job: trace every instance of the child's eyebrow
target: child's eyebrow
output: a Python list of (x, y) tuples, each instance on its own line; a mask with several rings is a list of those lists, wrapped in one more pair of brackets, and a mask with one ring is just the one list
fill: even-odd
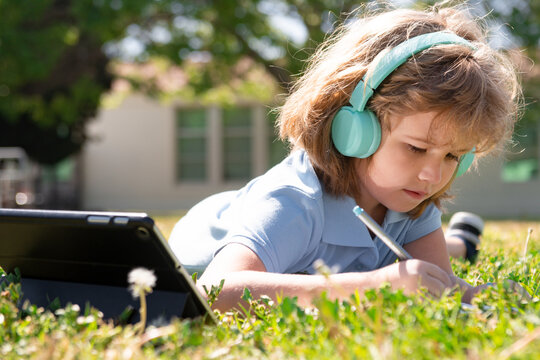
[[(441, 144), (438, 144), (432, 141), (427, 138), (419, 137), (412, 135), (406, 135), (406, 139), (415, 141), (431, 146), (438, 146)], [(472, 147), (470, 148), (452, 149), (452, 152), (461, 153), (465, 153), (470, 151)], [(443, 144), (443, 146), (445, 145), (447, 144)]]
[(406, 135), (405, 137), (410, 140), (417, 141), (417, 142), (421, 142), (428, 145), (436, 145), (434, 142), (429, 140), (428, 138), (418, 137), (411, 135)]

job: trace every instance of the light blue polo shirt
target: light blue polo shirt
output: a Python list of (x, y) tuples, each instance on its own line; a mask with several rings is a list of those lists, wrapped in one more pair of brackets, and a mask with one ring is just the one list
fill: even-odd
[[(229, 243), (243, 244), (256, 253), (264, 264), (268, 272), (287, 273), (316, 273), (312, 263), (319, 258), (339, 272), (369, 271), (391, 264), (397, 259), (396, 255), (378, 238), (372, 239), (366, 226), (352, 212), (356, 204), (353, 198), (347, 196), (337, 197), (328, 194), (318, 179), (306, 153), (301, 150), (294, 152), (265, 174), (252, 180), (240, 190), (216, 194), (195, 205), (175, 226), (169, 240), (172, 250), (188, 271), (202, 273), (215, 254)], [(382, 225), (384, 231), (403, 245), (429, 234), (441, 227), (441, 212), (433, 205), (429, 205), (419, 218), (413, 220), (406, 214), (388, 210)]]

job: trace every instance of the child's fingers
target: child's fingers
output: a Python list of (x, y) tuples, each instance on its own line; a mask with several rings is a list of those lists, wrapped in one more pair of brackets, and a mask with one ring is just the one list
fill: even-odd
[(453, 287), (455, 284), (454, 280), (451, 278), (449, 274), (438, 266), (429, 262), (421, 260), (414, 259), (406, 261), (407, 271), (411, 274), (416, 274), (421, 277), (432, 278), (436, 279), (441, 282), (444, 287)]
[(430, 294), (437, 297), (441, 297), (445, 290), (451, 288), (446, 281), (446, 279), (442, 279), (438, 277), (432, 276), (430, 273), (425, 276), (421, 277), (421, 286), (427, 289)]
[(444, 288), (453, 288), (456, 284), (454, 280), (447, 272), (443, 270), (439, 267), (433, 264), (427, 262), (428, 266), (428, 267), (427, 271), (429, 275), (436, 279), (441, 283)]
[(445, 287), (443, 283), (439, 280), (433, 277), (428, 276), (420, 277), (420, 281), (417, 288), (417, 291), (426, 290), (427, 290), (428, 294), (434, 297), (439, 298), (443, 294)]
[(451, 278), (449, 274), (436, 265), (425, 261), (415, 259), (400, 263), (399, 265), (401, 269), (401, 276), (409, 277), (410, 281), (415, 283), (409, 283), (409, 286), (418, 289), (422, 287), (427, 288), (429, 293), (435, 296), (440, 297), (446, 288), (453, 288), (455, 285), (455, 281)]
[(509, 279), (505, 279), (507, 280), (504, 280), (503, 285), (506, 289), (510, 290), (520, 295), (521, 299), (527, 301), (532, 300), (532, 298), (525, 288), (522, 287), (519, 283)]

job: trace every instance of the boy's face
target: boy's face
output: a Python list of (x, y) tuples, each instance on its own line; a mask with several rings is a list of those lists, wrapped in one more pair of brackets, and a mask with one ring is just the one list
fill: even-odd
[(458, 148), (451, 134), (447, 134), (431, 126), (436, 113), (417, 113), (402, 116), (398, 115), (389, 117), (391, 131), (383, 129), (381, 144), (369, 161), (362, 159), (356, 159), (356, 170), (360, 180), (361, 193), (359, 204), (367, 209), (380, 205), (395, 211), (404, 212), (412, 210), (423, 201), (440, 191), (451, 179), (458, 164), (459, 158), (470, 149)]

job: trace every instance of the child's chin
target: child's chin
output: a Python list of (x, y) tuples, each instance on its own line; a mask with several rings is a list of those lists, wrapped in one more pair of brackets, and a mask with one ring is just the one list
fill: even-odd
[(415, 209), (420, 203), (414, 205), (396, 204), (392, 206), (387, 206), (387, 208), (395, 212), (406, 213), (407, 213)]

